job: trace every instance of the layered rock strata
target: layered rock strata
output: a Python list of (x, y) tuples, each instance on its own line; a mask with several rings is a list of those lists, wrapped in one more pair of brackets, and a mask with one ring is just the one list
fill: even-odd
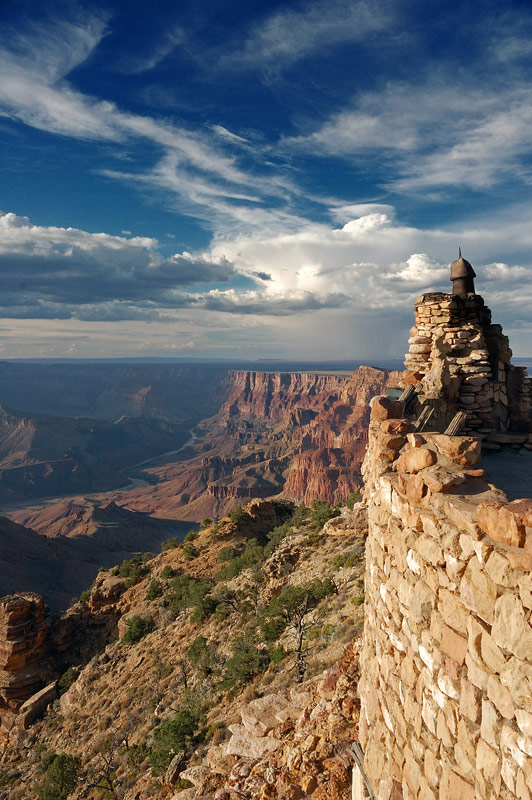
[(28, 593), (3, 597), (0, 601), (0, 719), (3, 727), (7, 726), (22, 703), (38, 688), (42, 687), (42, 662), (46, 653), (48, 630), (44, 617), (44, 602), (39, 595)]
[(532, 508), (532, 499), (507, 502), (506, 496), (486, 482), (476, 463), (480, 452), (479, 440), (469, 436), (420, 435), (412, 432), (410, 421), (401, 418), (401, 406), (384, 397), (373, 400), (367, 455), (363, 467), (369, 522), (365, 584), (366, 611), (360, 685), (361, 705), (360, 741), (365, 752), (364, 767), (377, 799), (440, 800), (529, 800), (532, 795)]
[(500, 325), (492, 324), (490, 310), (479, 295), (469, 294), (459, 296), (441, 293), (430, 293), (418, 297), (415, 305), (416, 325), (411, 329), (410, 346), (405, 361), (411, 383), (422, 382), (421, 398), (438, 401), (437, 415), (441, 431), (455, 412), (461, 410), (467, 412), (467, 421), (463, 431), (484, 434), (499, 432), (530, 430), (532, 406), (531, 383), (525, 369), (511, 364), (512, 351)]

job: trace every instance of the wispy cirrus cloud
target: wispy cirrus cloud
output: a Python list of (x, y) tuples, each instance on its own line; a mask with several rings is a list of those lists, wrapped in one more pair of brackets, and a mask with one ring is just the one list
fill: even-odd
[(186, 34), (181, 26), (175, 25), (162, 32), (157, 42), (144, 52), (136, 53), (129, 52), (121, 57), (119, 61), (114, 65), (116, 70), (127, 75), (136, 75), (151, 71), (164, 61), (175, 49), (186, 42)]
[(381, 92), (364, 94), (357, 99), (353, 107), (336, 114), (316, 130), (306, 135), (286, 139), (284, 143), (287, 148), (341, 158), (356, 163), (373, 155), (386, 168), (381, 170), (381, 184), (395, 191), (406, 192), (460, 185), (478, 189), (487, 189), (512, 175), (528, 183), (532, 174), (526, 165), (526, 157), (532, 156), (532, 144), (529, 133), (532, 122), (532, 85), (517, 85), (511, 90), (497, 91), (496, 85), (487, 90), (480, 87), (450, 85), (435, 77), (419, 87), (401, 83), (391, 83)]
[[(267, 208), (273, 199), (282, 205), (288, 196), (298, 192), (296, 187), (270, 166), (266, 166), (267, 179), (239, 165), (238, 155), (245, 140), (220, 126), (187, 129), (167, 119), (159, 119), (121, 109), (116, 104), (78, 91), (67, 79), (71, 70), (90, 58), (105, 34), (105, 20), (88, 17), (74, 22), (50, 22), (31, 27), (9, 45), (0, 48), (0, 114), (47, 132), (76, 139), (111, 143), (124, 149), (131, 146), (130, 158), (135, 165), (135, 172), (106, 169), (105, 174), (115, 179), (164, 190), (184, 212), (215, 223), (262, 224), (265, 218), (273, 225), (278, 215)], [(155, 146), (159, 153), (149, 166), (135, 162), (134, 147), (139, 142)], [(257, 206), (258, 218), (255, 222), (252, 204)], [(286, 212), (280, 216), (285, 223), (291, 215)]]
[(360, 42), (390, 26), (395, 18), (393, 3), (382, 1), (368, 3), (363, 0), (315, 0), (298, 9), (289, 8), (278, 11), (262, 20), (250, 33), (247, 39), (232, 54), (221, 57), (222, 64), (236, 63), (277, 69), (294, 63), (307, 56), (347, 42)]

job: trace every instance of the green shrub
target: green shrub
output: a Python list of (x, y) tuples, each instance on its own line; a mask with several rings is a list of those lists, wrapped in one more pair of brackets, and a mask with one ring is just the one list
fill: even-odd
[(231, 520), (238, 528), (242, 528), (249, 524), (252, 520), (252, 517), (241, 506), (237, 506), (229, 512), (228, 516)]
[(333, 507), (326, 501), (314, 499), (311, 504), (310, 517), (310, 527), (315, 530), (322, 528), (325, 523), (330, 519), (340, 515), (340, 511), (339, 508)]
[(209, 527), (213, 524), (213, 520), (212, 519), (207, 517), (202, 520), (200, 524), (200, 529), (204, 529)]
[(149, 756), (154, 775), (160, 775), (166, 770), (172, 759), (177, 753), (186, 751), (194, 740), (198, 726), (198, 718), (188, 709), (181, 709), (172, 720), (165, 722), (154, 730), (154, 744)]
[(350, 551), (352, 552), (337, 555), (333, 561), (333, 568), (336, 570), (342, 567), (352, 567), (359, 562), (362, 554), (356, 551)]
[(163, 541), (161, 544), (161, 552), (164, 552), (168, 550), (178, 548), (181, 544), (181, 540), (177, 537), (172, 537)]
[(135, 615), (126, 621), (128, 629), (121, 640), (127, 644), (133, 644), (139, 642), (145, 635), (154, 630), (155, 624), (151, 615), (144, 617), (139, 615)]
[(224, 558), (229, 558), (227, 564), (218, 571), (215, 576), (215, 581), (219, 582), (230, 580), (245, 569), (255, 567), (261, 564), (264, 559), (264, 548), (257, 544), (256, 539), (251, 539), (249, 543), (240, 554), (230, 559), (230, 551), (236, 551), (231, 547), (223, 548), (220, 552), (220, 556), (225, 550)]
[(160, 574), (160, 577), (165, 580), (169, 579), (173, 577), (177, 574), (175, 569), (174, 569), (168, 565), (165, 565)]
[(260, 672), (264, 671), (268, 664), (268, 655), (258, 650), (255, 638), (250, 634), (245, 634), (237, 639), (233, 646), (233, 653), (230, 659), (226, 663), (224, 675), (223, 686), (226, 688), (236, 689), (248, 683)]
[(183, 545), (183, 553), (185, 560), (190, 561), (194, 559), (198, 555), (198, 551), (190, 541)]
[(283, 646), (278, 646), (272, 648), (269, 652), (270, 661), (274, 666), (278, 666), (287, 656), (288, 654), (285, 650)]
[(259, 624), (265, 642), (274, 642), (290, 624), (299, 619), (301, 620), (326, 597), (337, 592), (336, 584), (329, 578), (323, 580), (317, 579), (305, 585), (289, 587), (278, 596), (273, 598), (269, 603)]
[(80, 601), (84, 603), (88, 603), (90, 596), (90, 589), (88, 589), (81, 592), (80, 597)]
[(351, 510), (353, 509), (354, 505), (362, 500), (362, 498), (360, 490), (356, 490), (348, 496), (347, 501), (346, 499), (345, 505)]
[(191, 542), (195, 540), (197, 538), (198, 534), (196, 530), (192, 529), (185, 536), (183, 540), (184, 543)]
[(65, 693), (76, 680), (78, 677), (81, 671), (78, 667), (70, 666), (62, 675), (58, 682), (58, 687), (60, 695), (61, 694)]
[(145, 743), (137, 744), (130, 745), (127, 754), (127, 758), (128, 766), (135, 772), (139, 770), (142, 764), (149, 754), (149, 751)]
[(113, 568), (112, 575), (123, 577), (127, 579), (126, 586), (131, 587), (140, 581), (150, 570), (145, 563), (153, 557), (153, 554), (149, 553), (135, 556), (133, 558), (124, 560), (121, 564)]
[(6, 788), (15, 785), (15, 784), (20, 776), (20, 772), (16, 771), (9, 770), (8, 768), (0, 768), (0, 788)]
[(205, 637), (200, 635), (192, 643), (187, 650), (187, 655), (192, 667), (199, 676), (204, 678), (213, 672), (213, 658), (214, 654), (212, 646), (209, 646)]
[(163, 591), (161, 583), (156, 578), (151, 578), (149, 582), (147, 591), (145, 597), (146, 601), (151, 601), (162, 595)]
[(224, 546), (219, 552), (218, 556), (218, 560), (222, 562), (228, 563), (234, 559), (239, 555), (239, 551), (236, 547), (232, 546)]
[(193, 622), (199, 622), (206, 618), (216, 610), (216, 602), (210, 593), (213, 584), (210, 579), (197, 579), (183, 572), (173, 580), (171, 586), (171, 592), (165, 595), (163, 599), (163, 605), (174, 618), (184, 609), (194, 607)]
[(52, 753), (49, 758), (48, 765), (43, 780), (36, 786), (36, 790), (39, 800), (65, 800), (73, 792), (77, 785), (81, 767), (81, 761), (79, 757), (75, 757), (67, 754), (56, 754)]

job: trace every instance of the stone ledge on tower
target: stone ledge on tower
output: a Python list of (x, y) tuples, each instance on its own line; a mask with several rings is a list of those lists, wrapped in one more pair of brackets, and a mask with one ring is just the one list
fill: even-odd
[(525, 368), (512, 365), (508, 336), (503, 335), (502, 326), (491, 323), (491, 312), (480, 295), (470, 292), (462, 294), (449, 294), (436, 292), (424, 294), (417, 298), (415, 305), (416, 323), (410, 332), (409, 349), (405, 359), (404, 385), (417, 385), (417, 412), (420, 405), (428, 403), (435, 409), (431, 421), (431, 429), (443, 432), (457, 411), (464, 411), (468, 414), (462, 432), (483, 435), (532, 431), (532, 385)]

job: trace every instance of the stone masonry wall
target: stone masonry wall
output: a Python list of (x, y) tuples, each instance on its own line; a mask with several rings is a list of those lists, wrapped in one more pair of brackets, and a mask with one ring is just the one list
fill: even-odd
[(464, 431), (485, 434), (515, 430), (529, 430), (531, 421), (531, 382), (525, 370), (511, 364), (512, 351), (500, 325), (491, 324), (491, 312), (480, 295), (472, 294), (457, 296), (441, 293), (430, 293), (418, 297), (415, 305), (416, 325), (410, 330), (409, 349), (404, 364), (414, 377), (413, 383), (422, 380), (424, 397), (438, 399), (440, 410), (451, 415), (458, 410), (467, 411), (468, 418)]
[(506, 496), (485, 481), (477, 465), (481, 447), (476, 437), (413, 433), (409, 421), (401, 419), (402, 405), (386, 397), (373, 399), (368, 450), (364, 465), (365, 495), (369, 512), (369, 532), (366, 551), (366, 616), (359, 688), (361, 697), (360, 741), (365, 754), (363, 766), (378, 800), (515, 800), (531, 800), (532, 790), (532, 500), (508, 502)]

